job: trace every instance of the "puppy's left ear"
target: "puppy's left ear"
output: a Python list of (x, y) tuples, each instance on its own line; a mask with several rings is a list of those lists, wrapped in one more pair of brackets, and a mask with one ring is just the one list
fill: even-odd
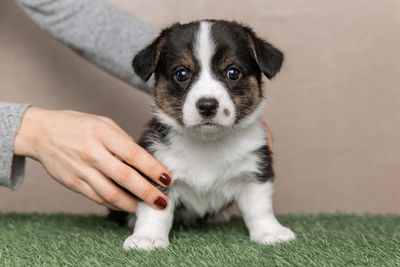
[(269, 43), (256, 36), (250, 28), (246, 28), (248, 35), (249, 45), (259, 66), (261, 70), (268, 79), (272, 78), (278, 73), (281, 68), (284, 58), (284, 56), (282, 52)]
[(165, 35), (166, 31), (164, 30), (153, 42), (138, 53), (134, 58), (132, 62), (132, 66), (135, 73), (145, 81), (148, 81), (151, 76), (156, 69), (159, 61), (160, 53), (162, 47), (165, 43)]

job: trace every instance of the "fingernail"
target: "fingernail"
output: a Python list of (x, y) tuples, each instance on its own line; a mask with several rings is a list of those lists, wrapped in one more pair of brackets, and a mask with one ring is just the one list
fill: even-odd
[(164, 173), (162, 174), (161, 175), (159, 179), (163, 184), (167, 186), (171, 183), (171, 179), (169, 175)]
[(154, 205), (161, 209), (165, 209), (167, 206), (167, 202), (164, 198), (160, 197), (159, 197), (154, 201)]

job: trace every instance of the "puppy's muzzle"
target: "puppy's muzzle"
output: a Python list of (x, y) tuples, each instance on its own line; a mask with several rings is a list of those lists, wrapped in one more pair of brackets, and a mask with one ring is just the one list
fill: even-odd
[(217, 114), (219, 104), (217, 100), (214, 98), (201, 98), (196, 102), (196, 106), (200, 115), (205, 119), (209, 119), (213, 117)]

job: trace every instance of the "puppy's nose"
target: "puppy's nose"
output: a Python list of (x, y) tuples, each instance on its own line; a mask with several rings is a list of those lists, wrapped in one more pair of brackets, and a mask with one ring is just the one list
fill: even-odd
[(205, 118), (209, 118), (215, 116), (217, 112), (218, 106), (219, 105), (217, 100), (214, 98), (201, 98), (196, 102), (196, 106), (201, 116)]

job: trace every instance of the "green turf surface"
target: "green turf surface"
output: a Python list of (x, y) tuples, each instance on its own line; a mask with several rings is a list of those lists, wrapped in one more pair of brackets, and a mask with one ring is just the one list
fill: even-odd
[(172, 265), (189, 266), (287, 266), (295, 265), (306, 266), (346, 266), (350, 265), (365, 266), (400, 266), (400, 216), (385, 216), (325, 215), (300, 215), (280, 216), (279, 220), (294, 231), (297, 235), (296, 241), (272, 246), (262, 246), (249, 241), (247, 231), (241, 219), (237, 218), (228, 224), (206, 225), (182, 229), (174, 229), (170, 235), (171, 246), (167, 249), (162, 249), (152, 252), (122, 251), (122, 241), (131, 233), (129, 229), (121, 227), (98, 216), (60, 215), (25, 215), (5, 214), (0, 216), (0, 265), (34, 265), (116, 265), (151, 266), (168, 266)]

